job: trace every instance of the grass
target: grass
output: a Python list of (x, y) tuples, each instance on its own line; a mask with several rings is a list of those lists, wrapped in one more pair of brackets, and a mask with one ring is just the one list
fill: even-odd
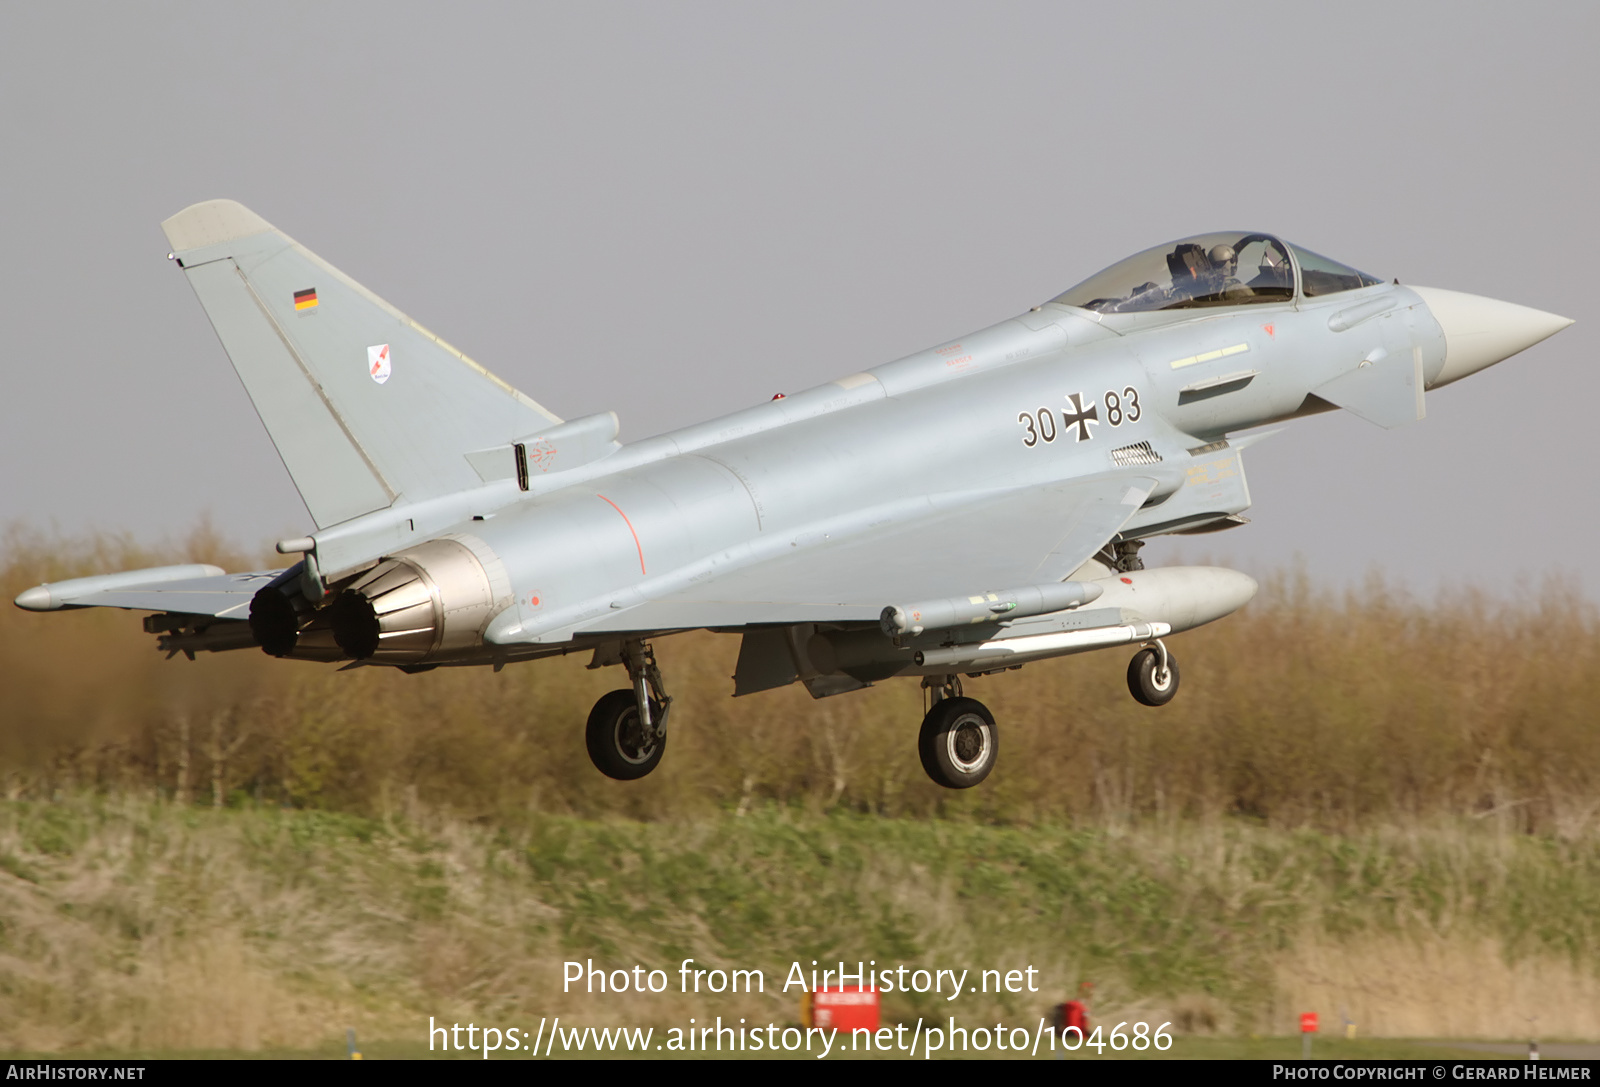
[[(541, 816), (492, 828), (442, 816), (403, 820), (272, 809), (200, 810), (159, 800), (81, 795), (54, 802), (0, 804), (0, 849), (32, 876), (0, 875), (0, 1049), (20, 1052), (316, 1049), (355, 1029), (361, 1039), (423, 1039), (428, 1019), (523, 1026), (560, 1014), (571, 1025), (683, 1026), (691, 1018), (794, 1023), (799, 991), (781, 992), (791, 966), (874, 960), (881, 966), (1038, 971), (1038, 993), (886, 994), (884, 1020), (1033, 1023), (1089, 980), (1096, 1022), (1166, 1022), (1185, 1048), (1210, 1037), (1289, 1033), (1304, 1010), (1336, 1025), (1348, 1014), (1368, 1036), (1495, 1038), (1534, 1015), (1542, 1037), (1592, 1038), (1600, 1033), (1600, 851), (1589, 844), (1533, 839), (1474, 823), (1352, 837), (1234, 823), (1092, 830), (1062, 826), (1002, 827), (763, 807), (746, 815), (667, 823)], [(563, 963), (592, 961), (601, 968), (662, 968), (671, 982), (664, 994), (562, 992)], [(687, 957), (701, 969), (761, 969), (765, 993), (681, 994), (677, 964)]]

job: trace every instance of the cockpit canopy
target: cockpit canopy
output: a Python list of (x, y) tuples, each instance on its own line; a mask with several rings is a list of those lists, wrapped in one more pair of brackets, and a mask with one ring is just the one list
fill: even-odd
[(1196, 236), (1143, 251), (1112, 266), (1054, 298), (1053, 302), (1109, 314), (1286, 302), (1296, 297), (1297, 280), (1302, 296), (1317, 297), (1379, 284), (1381, 280), (1266, 234), (1227, 232)]

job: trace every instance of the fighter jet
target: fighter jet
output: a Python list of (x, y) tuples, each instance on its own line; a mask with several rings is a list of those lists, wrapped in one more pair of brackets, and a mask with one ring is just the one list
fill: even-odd
[(951, 789), (978, 785), (995, 766), (999, 732), (988, 708), (964, 694), (962, 681), (1085, 650), (1133, 646), (1127, 685), (1138, 702), (1160, 707), (1177, 694), (1180, 669), (1165, 639), (1233, 613), (1256, 593), (1253, 579), (1225, 568), (1144, 568), (1139, 550), (1151, 537), (1233, 529), (1251, 505), (1242, 456), (1265, 424), (1341, 408), (1387, 428), (1424, 417), (1425, 391), (1452, 383), (1538, 343), (1571, 323), (1563, 317), (1488, 298), (1385, 281), (1265, 233), (1204, 234), (1142, 251), (1011, 319), (905, 358), (684, 429), (622, 446), (614, 413), (563, 421), (234, 201), (197, 203), (163, 223), (173, 260), (191, 283), (305, 503), (315, 530), (276, 545), (296, 562), (284, 569), (230, 574), (209, 565), (164, 566), (36, 586), (15, 601), (37, 612), (103, 606), (150, 612), (143, 625), (168, 655), (256, 648), (276, 657), (419, 672), (441, 666), (505, 665), (583, 650), (594, 667), (621, 666), (629, 681), (595, 703), (584, 732), (594, 766), (614, 779), (639, 779), (656, 768), (665, 750), (672, 704), (651, 640), (696, 628), (741, 635), (735, 697), (800, 683), (817, 699), (916, 676), (925, 691), (918, 752), (931, 779)]

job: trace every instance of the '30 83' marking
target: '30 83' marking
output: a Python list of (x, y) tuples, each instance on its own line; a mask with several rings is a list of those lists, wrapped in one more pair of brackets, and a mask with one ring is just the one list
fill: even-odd
[[(1020, 412), (1016, 420), (1026, 428), (1022, 442), (1026, 447), (1033, 448), (1042, 443), (1053, 443), (1060, 434), (1073, 433), (1075, 443), (1092, 440), (1091, 426), (1100, 424), (1099, 404), (1093, 402), (1084, 405), (1081, 393), (1075, 392), (1064, 397), (1070, 404), (1070, 410), (1062, 409), (1059, 429), (1054, 410), (1042, 406), (1034, 412)], [(1119, 391), (1109, 390), (1104, 394), (1105, 424), (1114, 427), (1137, 422), (1142, 414), (1137, 387), (1129, 386)]]

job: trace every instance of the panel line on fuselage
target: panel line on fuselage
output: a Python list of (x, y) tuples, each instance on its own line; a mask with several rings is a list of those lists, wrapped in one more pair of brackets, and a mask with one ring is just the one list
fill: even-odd
[(618, 505), (606, 496), (597, 494), (596, 496), (609, 505), (622, 517), (633, 538), (638, 556), (641, 573), (643, 575), (647, 574), (645, 562), (642, 552), (642, 547), (637, 533), (631, 521)]

